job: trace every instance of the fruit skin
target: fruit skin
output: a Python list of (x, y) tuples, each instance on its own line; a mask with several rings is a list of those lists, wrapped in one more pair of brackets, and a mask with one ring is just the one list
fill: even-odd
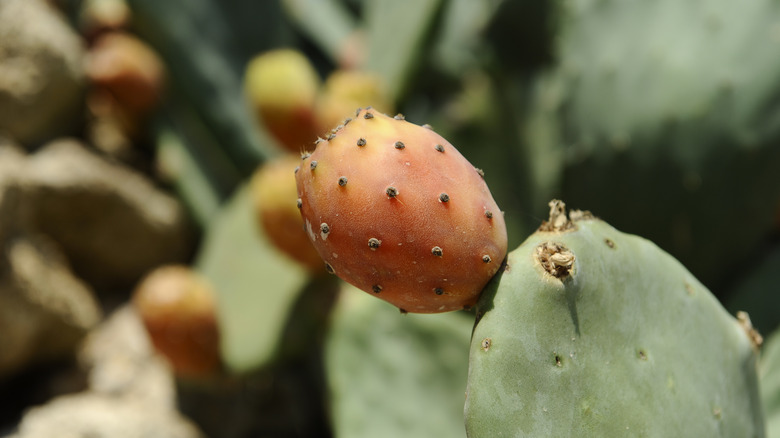
[(287, 154), (268, 161), (258, 168), (251, 180), (251, 188), (255, 215), (259, 230), (264, 233), (277, 249), (298, 262), (312, 272), (325, 273), (323, 261), (312, 245), (306, 233), (303, 229), (303, 221), (295, 200), (297, 191), (295, 178), (293, 172), (300, 162), (300, 156), (293, 154)]
[[(757, 382), (757, 347), (743, 325), (728, 314), (710, 292), (678, 262), (649, 241), (617, 231), (606, 223), (581, 213), (572, 223), (565, 220), (534, 234), (508, 256), (507, 267), (486, 289), (477, 306), (477, 320), (472, 337), (465, 417), (469, 437), (569, 436), (576, 430), (578, 436), (705, 436), (764, 437), (763, 417)], [(541, 244), (554, 243), (565, 249), (540, 257), (536, 255)], [(559, 279), (547, 272), (540, 260), (560, 269)]]
[(141, 281), (134, 292), (132, 301), (143, 323), (156, 350), (166, 358), (178, 376), (189, 378), (201, 378), (211, 376), (221, 371), (220, 342), (220, 335), (217, 314), (216, 298), (210, 284), (196, 272), (185, 266), (179, 265), (168, 265), (155, 269)]
[(280, 144), (289, 151), (297, 153), (303, 149), (313, 149), (313, 144), (321, 130), (316, 119), (315, 110), (317, 95), (321, 85), (320, 79), (310, 62), (302, 53), (292, 49), (278, 49), (262, 53), (252, 59), (246, 68), (244, 82), (244, 92), (259, 124), (265, 127)]
[(451, 144), (430, 129), (407, 122), (401, 116), (389, 117), (371, 109), (357, 111), (355, 118), (331, 133), (329, 140), (321, 141), (313, 153), (304, 155), (296, 175), (301, 211), (309, 237), (330, 271), (358, 288), (387, 301), (407, 312), (434, 313), (462, 309), (474, 305), (483, 287), (497, 271), (506, 253), (507, 239), (504, 218), (481, 175)]
[(105, 34), (97, 39), (89, 54), (86, 70), (88, 77), (94, 86), (107, 92), (123, 110), (138, 118), (146, 116), (157, 107), (162, 98), (165, 83), (165, 70), (163, 62), (150, 46), (136, 37), (122, 32), (114, 32)]

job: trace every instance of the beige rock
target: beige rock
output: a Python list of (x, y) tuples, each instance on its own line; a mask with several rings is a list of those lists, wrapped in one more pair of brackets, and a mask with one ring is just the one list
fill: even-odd
[(2, 247), (3, 251), (0, 261), (0, 347), (0, 378), (10, 375), (33, 363), (62, 358), (73, 354), (77, 346), (90, 328), (97, 324), (101, 313), (89, 287), (72, 275), (65, 260), (52, 243), (44, 238), (20, 235), (9, 238)]
[(132, 306), (124, 305), (114, 312), (103, 322), (92, 330), (83, 343), (79, 357), (81, 363), (88, 371), (88, 387), (86, 391), (55, 398), (45, 404), (28, 410), (19, 425), (17, 434), (8, 438), (90, 437), (97, 438), (199, 438), (204, 436), (193, 423), (177, 411), (175, 382), (172, 372), (163, 359), (155, 354), (140, 320)]
[(88, 371), (88, 385), (90, 391), (114, 397), (132, 398), (168, 410), (175, 409), (176, 401), (176, 390), (172, 371), (165, 361), (155, 352), (139, 317), (132, 305), (124, 305), (113, 313), (86, 337), (79, 356), (80, 361)]
[(50, 237), (60, 245), (77, 274), (98, 289), (122, 288), (131, 286), (148, 271), (162, 264), (183, 262), (188, 258), (194, 245), (194, 236), (185, 210), (179, 201), (158, 188), (145, 176), (130, 168), (110, 161), (92, 152), (75, 140), (58, 140), (47, 145), (29, 158), (24, 184), (26, 207), (24, 221), (28, 226)]
[(6, 378), (31, 364), (72, 355), (80, 341), (89, 329), (96, 324), (100, 317), (100, 311), (90, 288), (73, 275), (64, 257), (53, 242), (42, 236), (31, 234), (21, 217), (26, 206), (22, 183), (27, 161), (23, 150), (7, 141), (0, 140), (0, 334), (0, 379)]
[(42, 406), (34, 408), (27, 412), (19, 426), (18, 433), (9, 438), (81, 438), (85, 437), (96, 438), (195, 438), (203, 436), (193, 424), (172, 410), (162, 410), (141, 400), (107, 396), (108, 395), (87, 392), (59, 397)]
[(83, 437), (106, 438), (169, 438), (195, 438), (204, 436), (196, 427), (176, 410), (176, 391), (172, 372), (163, 360), (155, 354), (140, 320), (132, 306), (125, 305), (113, 313), (88, 335), (81, 350), (80, 361), (88, 370), (88, 390), (84, 392), (58, 397), (41, 406), (29, 410), (24, 416), (13, 438)]
[(68, 25), (60, 14), (44, 0), (3, 0), (0, 4), (0, 131), (4, 131), (25, 145), (35, 145), (57, 136), (76, 132), (83, 116), (83, 105), (86, 82), (82, 66), (84, 51), (81, 39)]

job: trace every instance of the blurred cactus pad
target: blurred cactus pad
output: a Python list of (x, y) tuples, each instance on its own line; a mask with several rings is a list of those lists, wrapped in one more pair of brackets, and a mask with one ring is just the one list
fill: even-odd
[(333, 314), (333, 324), (326, 340), (325, 361), (331, 400), (331, 418), (336, 436), (347, 438), (354, 437), (464, 437), (462, 409), (467, 371), (468, 344), (473, 318), (463, 311), (432, 315), (400, 315), (396, 307), (368, 295), (357, 288), (344, 284)]
[(536, 78), (525, 133), (527, 149), (536, 185), (537, 207), (552, 197), (561, 197), (571, 205), (590, 209), (620, 229), (649, 238), (679, 259), (708, 286), (718, 289), (739, 271), (741, 262), (752, 259), (774, 227), (780, 193), (780, 114), (777, 103), (780, 96), (780, 57), (762, 54), (780, 51), (780, 3), (770, 0), (753, 0), (737, 5), (694, 1), (607, 1), (560, 2), (556, 65)]

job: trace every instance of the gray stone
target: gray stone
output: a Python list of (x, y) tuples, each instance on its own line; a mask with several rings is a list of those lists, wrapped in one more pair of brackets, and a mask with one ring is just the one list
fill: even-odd
[(21, 217), (26, 206), (23, 184), (27, 161), (24, 151), (8, 141), (0, 139), (0, 334), (0, 379), (6, 378), (32, 364), (72, 356), (79, 342), (100, 319), (100, 311), (90, 288), (72, 274), (66, 260), (52, 241), (27, 229)]
[(197, 438), (203, 436), (196, 427), (173, 410), (160, 409), (141, 400), (109, 396), (97, 393), (86, 392), (58, 397), (46, 404), (29, 410), (23, 418), (18, 428), (18, 432), (8, 438), (85, 438)]
[(84, 392), (58, 397), (41, 406), (29, 410), (24, 416), (13, 438), (86, 437), (101, 438), (198, 438), (203, 436), (196, 426), (178, 412), (176, 408), (176, 394), (174, 378), (170, 369), (160, 357), (156, 355), (140, 320), (132, 305), (124, 305), (91, 332), (84, 342), (80, 355), (80, 361), (88, 371), (88, 390)]
[(79, 354), (80, 363), (88, 370), (88, 384), (90, 391), (100, 393), (108, 396), (132, 398), (165, 409), (174, 409), (176, 404), (176, 389), (172, 371), (165, 360), (156, 353), (149, 339), (146, 331), (134, 307), (128, 303), (112, 313), (109, 317), (87, 336)]
[(88, 286), (72, 275), (65, 260), (52, 243), (42, 236), (16, 235), (3, 242), (0, 260), (0, 346), (0, 378), (6, 377), (31, 364), (71, 356), (85, 335), (101, 318), (97, 302)]
[(58, 140), (47, 145), (29, 157), (24, 184), (26, 204), (24, 222), (37, 231), (49, 236), (59, 244), (77, 274), (98, 289), (117, 289), (130, 287), (148, 271), (162, 264), (186, 262), (194, 245), (194, 234), (186, 211), (178, 200), (156, 187), (147, 177), (128, 167), (110, 161), (91, 151), (75, 140)]
[(85, 51), (81, 39), (52, 6), (44, 0), (2, 0), (0, 4), (0, 131), (4, 131), (16, 140), (27, 146), (33, 146), (55, 137), (76, 132), (83, 119), (86, 81), (82, 66)]

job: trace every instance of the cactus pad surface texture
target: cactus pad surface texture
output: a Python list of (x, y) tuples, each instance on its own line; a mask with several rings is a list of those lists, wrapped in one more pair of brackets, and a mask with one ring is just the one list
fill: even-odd
[(572, 212), (570, 221), (561, 202), (552, 201), (550, 220), (508, 256), (506, 267), (487, 287), (477, 306), (477, 322), (472, 336), (465, 417), (469, 437), (612, 436), (679, 437), (762, 437), (765, 433), (756, 369), (758, 347), (745, 320), (739, 321), (727, 313), (713, 295), (677, 261), (648, 240), (621, 232), (586, 212)]
[[(742, 2), (703, 2), (699, 0), (585, 0), (560, 3), (560, 32), (556, 39), (557, 64), (550, 74), (539, 75), (529, 124), (524, 130), (529, 151), (536, 161), (528, 167), (536, 174), (538, 206), (552, 197), (563, 197), (573, 205), (586, 206), (618, 228), (648, 238), (682, 262), (703, 283), (718, 295), (739, 262), (747, 263), (771, 229), (780, 197), (780, 122), (777, 114), (780, 90), (780, 32), (780, 2), (773, 0), (749, 0)], [(548, 184), (556, 187), (547, 192), (542, 188)]]

